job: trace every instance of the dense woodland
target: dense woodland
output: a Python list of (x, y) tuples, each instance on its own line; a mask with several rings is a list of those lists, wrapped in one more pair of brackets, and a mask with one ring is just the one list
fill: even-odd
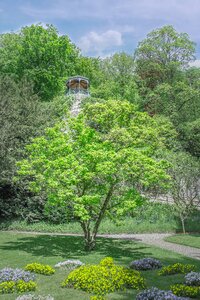
[[(199, 166), (200, 146), (200, 68), (189, 66), (195, 58), (195, 45), (186, 33), (179, 33), (171, 26), (165, 26), (149, 33), (130, 54), (122, 52), (103, 59), (83, 56), (77, 46), (72, 43), (67, 35), (60, 35), (53, 25), (42, 26), (38, 24), (21, 28), (20, 32), (0, 34), (0, 126), (1, 130), (0, 141), (0, 219), (22, 218), (32, 223), (41, 220), (58, 223), (72, 221), (80, 218), (82, 228), (86, 230), (88, 218), (100, 220), (103, 216), (97, 213), (97, 205), (102, 193), (110, 187), (107, 197), (111, 196), (115, 186), (114, 205), (109, 207), (107, 216), (127, 214), (131, 215), (134, 208), (142, 202), (141, 198), (151, 195), (168, 194), (174, 200), (175, 206), (174, 213), (180, 217), (184, 226), (184, 222), (198, 205), (200, 200), (199, 181), (200, 170)], [(100, 183), (90, 190), (90, 198), (84, 198), (85, 206), (73, 207), (70, 201), (65, 207), (60, 199), (70, 197), (73, 191), (68, 188), (66, 193), (54, 186), (55, 193), (52, 201), (52, 189), (50, 194), (44, 183), (51, 178), (55, 182), (58, 175), (63, 172), (62, 167), (52, 169), (48, 177), (38, 179), (37, 183), (30, 191), (29, 184), (35, 174), (30, 174), (30, 165), (35, 166), (38, 162), (37, 157), (33, 154), (36, 148), (29, 146), (33, 159), (28, 166), (21, 162), (21, 167), (26, 177), (22, 180), (16, 179), (19, 162), (27, 158), (26, 144), (38, 144), (40, 155), (46, 155), (40, 140), (44, 134), (52, 140), (51, 147), (55, 146), (55, 139), (59, 140), (56, 154), (65, 157), (62, 150), (63, 136), (59, 135), (60, 130), (58, 124), (68, 113), (73, 99), (65, 95), (65, 83), (67, 78), (78, 74), (90, 78), (90, 96), (83, 102), (81, 115), (75, 121), (69, 118), (70, 130), (65, 136), (70, 146), (70, 135), (75, 132), (79, 138), (73, 151), (74, 155), (67, 158), (68, 183), (82, 184), (80, 193), (84, 193), (84, 185), (93, 169), (89, 167), (92, 161), (87, 156), (89, 146), (98, 156), (102, 169), (95, 173)], [(82, 175), (81, 179), (70, 172), (70, 168), (74, 168), (79, 175), (87, 166), (87, 178)], [(83, 164), (76, 166), (76, 155), (82, 158)], [(49, 166), (44, 158), (42, 163), (48, 170)], [(85, 120), (89, 125), (84, 131)], [(147, 175), (142, 179), (141, 171)], [(133, 206), (130, 199), (136, 199)], [(107, 153), (108, 162), (103, 154)], [(129, 121), (134, 115), (134, 122)], [(87, 139), (87, 146), (82, 142)], [(130, 165), (135, 167), (128, 171)], [(124, 189), (122, 177), (126, 184)], [(124, 206), (120, 205), (124, 198)], [(99, 206), (100, 214), (103, 208)], [(134, 149), (141, 149), (140, 153)], [(111, 152), (116, 154), (111, 157)], [(119, 170), (119, 165), (124, 167)], [(115, 176), (116, 182), (112, 181)]]

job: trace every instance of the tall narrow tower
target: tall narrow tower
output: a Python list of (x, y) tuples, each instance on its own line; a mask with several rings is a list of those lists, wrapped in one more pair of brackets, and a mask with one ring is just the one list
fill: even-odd
[(89, 96), (89, 82), (88, 78), (80, 76), (75, 76), (69, 78), (66, 83), (67, 89), (67, 95), (72, 95), (74, 99), (74, 101), (71, 108), (71, 114), (74, 116), (78, 115), (78, 114), (80, 111), (80, 106), (82, 99)]

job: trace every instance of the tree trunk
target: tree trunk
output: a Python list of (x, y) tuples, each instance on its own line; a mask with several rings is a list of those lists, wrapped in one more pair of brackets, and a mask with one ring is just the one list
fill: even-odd
[(185, 221), (184, 216), (183, 218), (181, 214), (180, 217), (182, 226), (183, 234), (186, 234), (185, 225)]
[(89, 222), (87, 221), (85, 222), (81, 222), (81, 226), (84, 232), (85, 248), (86, 251), (90, 251), (94, 249), (96, 244), (94, 236), (92, 235), (90, 231)]
[(86, 251), (90, 251), (94, 249), (96, 245), (96, 237), (98, 230), (100, 224), (103, 218), (108, 205), (110, 199), (112, 195), (114, 187), (114, 183), (113, 185), (111, 185), (109, 189), (106, 197), (102, 206), (98, 217), (96, 222), (94, 226), (93, 232), (91, 234), (90, 227), (90, 221), (83, 221), (81, 222), (81, 226), (84, 232), (85, 244), (85, 249)]

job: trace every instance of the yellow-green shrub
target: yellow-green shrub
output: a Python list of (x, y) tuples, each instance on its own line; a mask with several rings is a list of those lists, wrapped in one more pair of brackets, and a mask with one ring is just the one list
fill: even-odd
[(36, 284), (34, 281), (24, 282), (26, 281), (20, 280), (16, 282), (16, 288), (17, 292), (21, 293), (29, 291), (33, 291), (36, 290), (37, 285)]
[(104, 300), (107, 299), (103, 296), (92, 296), (91, 295), (90, 300)]
[(112, 267), (114, 265), (114, 261), (112, 257), (107, 257), (105, 258), (100, 261), (100, 265), (103, 266), (108, 267)]
[(76, 289), (80, 289), (99, 296), (103, 296), (109, 293), (119, 290), (124, 290), (127, 288), (141, 289), (145, 288), (145, 282), (143, 278), (138, 271), (133, 270), (125, 268), (121, 266), (117, 266), (113, 263), (111, 259), (105, 258), (107, 259), (102, 260), (99, 265), (86, 265), (72, 271), (68, 276), (61, 284), (62, 287), (73, 287)]
[(175, 264), (166, 266), (161, 269), (158, 273), (160, 275), (165, 275), (163, 276), (167, 275), (180, 274), (184, 274), (188, 273), (192, 271), (195, 271), (196, 267), (194, 265), (186, 264), (177, 263)]
[(170, 290), (176, 295), (181, 297), (185, 297), (196, 298), (199, 296), (200, 296), (200, 287), (189, 286), (182, 284), (178, 284), (170, 286)]
[(35, 290), (37, 286), (35, 282), (33, 281), (26, 282), (23, 280), (18, 280), (17, 282), (11, 281), (7, 281), (0, 283), (0, 293), (3, 294), (8, 293), (12, 293), (16, 292), (21, 293), (29, 291), (33, 291)]
[(15, 282), (13, 281), (8, 281), (0, 283), (0, 292), (1, 294), (8, 293), (14, 293), (15, 291)]
[(36, 273), (46, 275), (51, 275), (55, 273), (55, 271), (52, 267), (48, 265), (44, 265), (39, 263), (30, 263), (32, 264), (27, 264), (25, 268), (25, 270)]

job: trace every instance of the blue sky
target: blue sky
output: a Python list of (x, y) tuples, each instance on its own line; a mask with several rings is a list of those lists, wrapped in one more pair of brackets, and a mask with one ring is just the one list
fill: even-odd
[(200, 55), (200, 0), (101, 0), (31, 0), (27, 1), (23, 0), (0, 0), (0, 32), (16, 31), (23, 26), (41, 22), (45, 24), (50, 23), (55, 25), (61, 34), (67, 34), (74, 43), (79, 46), (83, 54), (94, 56), (106, 56), (116, 52), (125, 51), (129, 53), (133, 52), (139, 42), (152, 30), (169, 24), (174, 26), (177, 31), (182, 32), (187, 32), (192, 40), (196, 42), (197, 46), (197, 63), (199, 63)]

